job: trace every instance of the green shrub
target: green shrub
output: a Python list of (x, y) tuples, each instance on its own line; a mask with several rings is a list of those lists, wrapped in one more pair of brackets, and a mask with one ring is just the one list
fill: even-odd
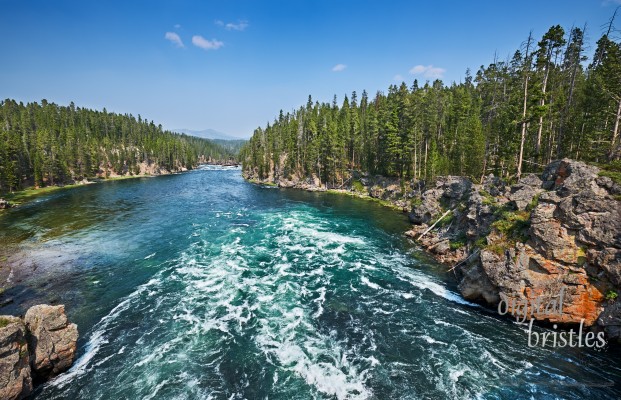
[(606, 294), (605, 298), (610, 301), (615, 301), (618, 296), (618, 295), (615, 291), (609, 290)]
[[(453, 220), (455, 217), (453, 213), (449, 213), (440, 221), (437, 223), (437, 227), (441, 228), (450, 225)], [(437, 216), (436, 218), (439, 218), (444, 212), (443, 213)]]
[(617, 184), (621, 185), (621, 172), (611, 171), (605, 170), (601, 170), (599, 173), (600, 176), (608, 177), (612, 179)]
[(484, 190), (480, 190), (479, 193), (483, 198), (482, 203), (485, 205), (494, 206), (496, 203), (496, 199), (491, 194)]
[(603, 168), (610, 171), (621, 172), (621, 160), (616, 160), (611, 162), (607, 165)]
[(353, 187), (354, 191), (361, 193), (365, 193), (366, 191), (364, 185), (358, 180), (354, 180), (352, 184), (352, 189)]
[(10, 320), (6, 318), (0, 317), (0, 328), (3, 328), (9, 325), (11, 322)]
[(462, 238), (461, 237), (449, 242), (451, 250), (456, 250), (465, 246), (466, 246), (467, 242), (466, 237)]
[(504, 255), (507, 248), (504, 244), (500, 244), (496, 243), (495, 244), (487, 245), (484, 249), (490, 251), (500, 256)]
[(531, 211), (535, 209), (537, 207), (539, 199), (540, 194), (536, 194), (531, 201), (527, 206), (526, 209), (527, 211)]

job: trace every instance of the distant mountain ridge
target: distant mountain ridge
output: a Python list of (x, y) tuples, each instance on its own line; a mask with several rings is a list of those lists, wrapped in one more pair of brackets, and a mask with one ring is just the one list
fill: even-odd
[(173, 129), (174, 132), (182, 133), (188, 135), (194, 136), (207, 139), (228, 140), (247, 140), (242, 138), (234, 136), (212, 129), (197, 130), (183, 129)]

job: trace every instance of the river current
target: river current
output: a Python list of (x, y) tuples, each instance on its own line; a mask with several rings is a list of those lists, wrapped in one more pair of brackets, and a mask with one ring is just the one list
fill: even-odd
[(339, 195), (262, 187), (244, 182), (238, 170), (202, 169), (178, 175), (109, 182), (55, 192), (0, 215), (0, 238), (11, 250), (10, 261), (35, 270), (32, 277), (16, 283), (6, 294), (16, 300), (0, 309), (1, 313), (23, 313), (27, 306), (41, 302), (64, 303), (69, 317), (79, 328), (78, 358), (70, 371), (37, 388), (36, 399), (460, 399), (621, 398), (621, 359), (619, 350), (596, 351), (585, 349), (528, 347), (527, 328), (459, 297), (453, 275), (421, 253), (403, 234), (408, 226), (407, 217), (371, 202)]

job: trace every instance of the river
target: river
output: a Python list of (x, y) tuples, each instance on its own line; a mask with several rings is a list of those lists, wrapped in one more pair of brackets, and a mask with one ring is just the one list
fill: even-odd
[(458, 399), (621, 398), (621, 353), (617, 349), (601, 351), (582, 349), (528, 348), (526, 327), (460, 298), (452, 274), (419, 251), (403, 234), (408, 227), (407, 216), (367, 201), (340, 195), (263, 187), (244, 182), (238, 170), (201, 169), (178, 175), (115, 181), (58, 191), (0, 215), (0, 240), (10, 252), (8, 260), (34, 272), (27, 280), (13, 274), (14, 287), (4, 294), (14, 299), (0, 313), (23, 313), (27, 306), (40, 302), (64, 303), (69, 317), (79, 328), (78, 357), (71, 370), (37, 389), (35, 399)]

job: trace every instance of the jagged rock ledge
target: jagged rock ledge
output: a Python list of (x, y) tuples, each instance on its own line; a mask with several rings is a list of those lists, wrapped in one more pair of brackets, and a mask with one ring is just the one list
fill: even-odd
[(30, 308), (23, 319), (18, 317), (10, 316), (0, 316), (0, 398), (9, 400), (26, 398), (32, 391), (34, 382), (43, 382), (70, 368), (75, 356), (78, 333), (77, 326), (69, 322), (65, 314), (64, 306), (37, 305)]
[[(528, 304), (528, 313), (533, 313), (533, 319), (550, 323), (578, 324), (582, 321), (594, 331), (605, 330), (609, 339), (621, 341), (621, 307), (616, 299), (621, 289), (621, 203), (617, 200), (621, 187), (608, 177), (599, 176), (599, 168), (568, 159), (564, 159), (550, 163), (541, 175), (527, 175), (511, 187), (490, 174), (480, 186), (463, 177), (448, 177), (439, 179), (434, 187), (423, 192), (418, 203), (413, 206), (410, 218), (416, 226), (406, 234), (416, 239), (440, 261), (452, 266), (457, 274), (460, 290), (464, 298), (496, 306), (502, 298), (515, 299), (516, 303)], [(538, 299), (552, 301), (563, 290), (563, 314), (539, 312), (533, 303)], [(444, 210), (451, 210), (448, 216), (438, 224), (439, 227), (420, 237)]]

